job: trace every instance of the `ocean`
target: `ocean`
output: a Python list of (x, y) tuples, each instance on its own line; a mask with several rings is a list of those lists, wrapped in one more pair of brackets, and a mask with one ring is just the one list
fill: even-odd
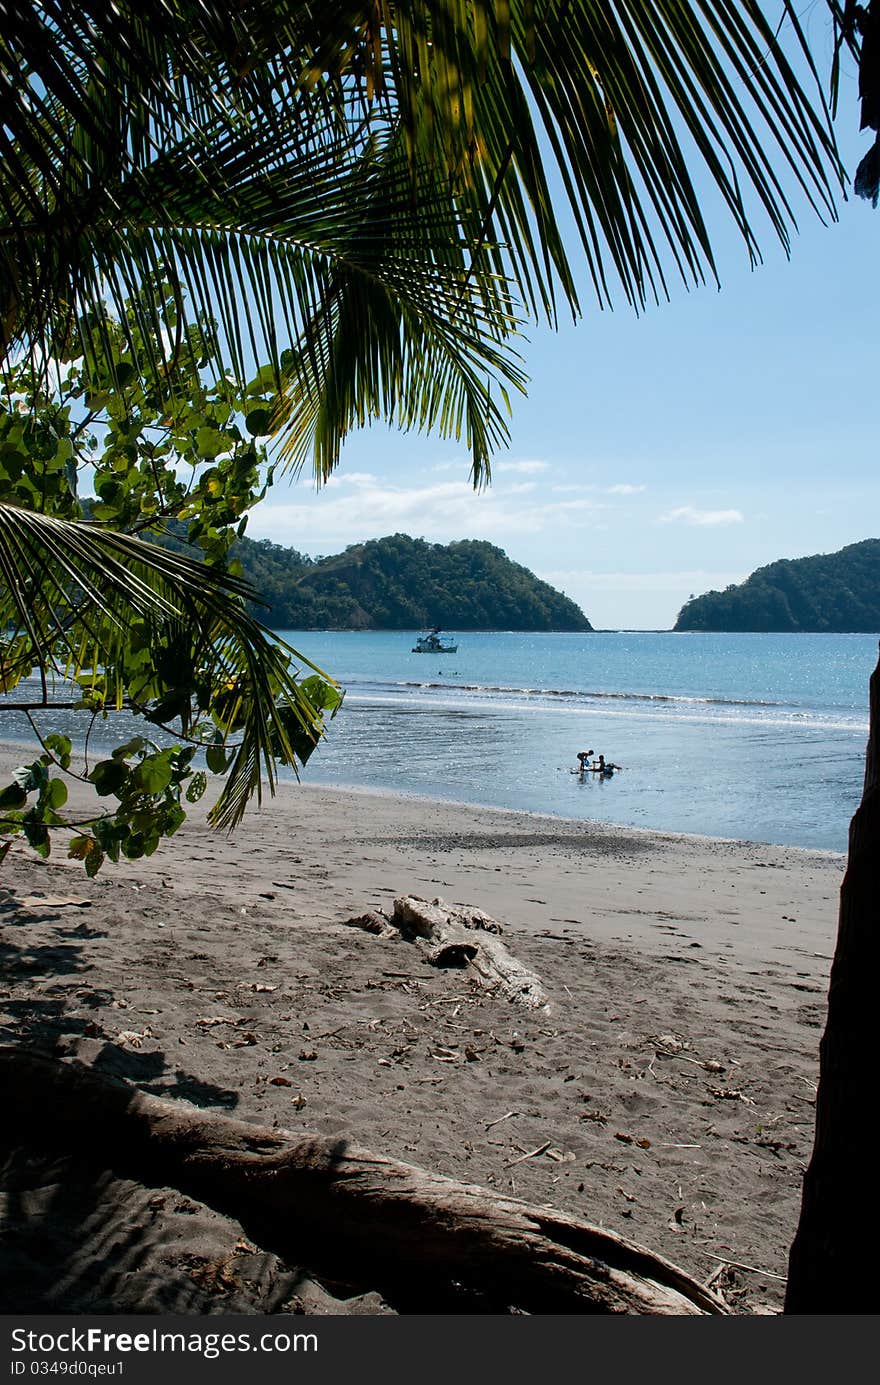
[[(416, 632), (288, 632), (283, 637), (346, 687), (346, 701), (324, 744), (304, 769), (306, 782), (357, 786), (668, 831), (844, 851), (849, 820), (861, 796), (868, 718), (868, 680), (877, 660), (877, 635), (605, 633), (583, 634), (465, 633), (454, 655), (413, 654)], [(572, 774), (577, 751), (591, 749), (625, 768), (610, 779)]]
[[(461, 633), (455, 655), (413, 654), (416, 632), (288, 632), (282, 636), (347, 688), (344, 706), (302, 774), (307, 783), (368, 788), (652, 829), (837, 851), (845, 851), (848, 823), (860, 799), (867, 728), (868, 680), (877, 659), (877, 635), (680, 634), (611, 632), (580, 634)], [(624, 768), (610, 779), (572, 774), (578, 750), (599, 752)], [(0, 704), (0, 740), (26, 740), (27, 725)], [(70, 714), (40, 714), (43, 728), (72, 730)], [(104, 741), (113, 723), (97, 723), (91, 735), (93, 749)]]

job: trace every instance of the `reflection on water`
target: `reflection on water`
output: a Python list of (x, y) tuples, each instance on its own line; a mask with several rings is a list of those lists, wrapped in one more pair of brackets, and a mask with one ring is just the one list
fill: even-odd
[[(291, 643), (347, 686), (346, 703), (302, 775), (308, 782), (369, 787), (664, 830), (845, 850), (848, 821), (860, 797), (867, 721), (867, 684), (878, 648), (875, 636), (715, 636), (656, 634), (533, 635), (461, 634), (453, 672), (411, 653), (412, 632), (306, 632), (287, 635)], [(93, 719), (86, 713), (51, 710), (38, 713), (40, 728), (82, 740)], [(611, 779), (571, 774), (577, 751), (592, 748), (625, 767)], [(131, 717), (112, 717), (90, 727), (95, 751), (144, 728)], [(22, 716), (0, 711), (0, 738), (23, 739), (29, 731)]]

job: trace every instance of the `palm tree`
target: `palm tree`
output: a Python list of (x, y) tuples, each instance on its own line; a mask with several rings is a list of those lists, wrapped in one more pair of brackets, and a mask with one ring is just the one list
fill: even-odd
[[(610, 305), (614, 286), (636, 310), (665, 294), (670, 273), (694, 284), (716, 271), (690, 169), (702, 164), (739, 230), (751, 261), (759, 259), (756, 215), (787, 245), (794, 222), (790, 194), (829, 217), (840, 170), (819, 91), (809, 99), (756, 0), (598, 4), (590, 0), (313, 0), (246, 0), (235, 6), (189, 1), (7, 0), (0, 63), (6, 94), (0, 167), (0, 359), (9, 371), (27, 361), (36, 385), (48, 382), (53, 361), (78, 356), (120, 388), (133, 376), (145, 390), (166, 388), (170, 355), (244, 382), (257, 363), (270, 361), (277, 391), (273, 420), (285, 462), (328, 476), (350, 431), (376, 418), (467, 437), (475, 484), (488, 477), (491, 454), (505, 442), (509, 393), (526, 387), (517, 345), (521, 320), (579, 311), (584, 270), (600, 305)], [(295, 763), (294, 747), (274, 708), (280, 699), (301, 731), (316, 732), (321, 716), (278, 670), (289, 656), (242, 614), (242, 587), (196, 565), (186, 569), (130, 538), (106, 564), (108, 537), (93, 525), (73, 529), (56, 513), (51, 536), (6, 488), (0, 533), (8, 598), (2, 614), (17, 626), (19, 660), (52, 671), (52, 640), (30, 606), (54, 606), (65, 583), (74, 582), (78, 599), (66, 616), (64, 668), (73, 675), (111, 655), (136, 572), (141, 600), (170, 604), (178, 620), (195, 597), (208, 603), (229, 657), (214, 673), (237, 680), (249, 732), (230, 823), (280, 756)], [(813, 72), (795, 16), (786, 23), (804, 74)], [(114, 318), (128, 334), (122, 378), (111, 338)], [(164, 614), (157, 609), (151, 638), (160, 639)]]

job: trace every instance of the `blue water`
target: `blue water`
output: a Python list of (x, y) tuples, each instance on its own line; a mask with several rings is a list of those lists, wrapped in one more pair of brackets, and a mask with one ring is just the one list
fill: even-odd
[[(348, 784), (672, 831), (844, 851), (848, 824), (860, 797), (867, 729), (867, 689), (878, 651), (874, 635), (748, 635), (645, 633), (556, 634), (471, 633), (460, 636), (456, 655), (433, 656), (410, 653), (416, 632), (285, 632), (285, 638), (347, 687), (346, 701), (326, 743), (307, 765), (304, 778), (315, 783)], [(609, 780), (571, 774), (577, 751), (592, 749), (626, 768)]]
[[(748, 635), (645, 633), (554, 634), (466, 633), (454, 655), (416, 655), (411, 652), (417, 632), (283, 632), (290, 643), (347, 687), (345, 705), (303, 773), (306, 782), (366, 787), (654, 829), (844, 851), (848, 824), (860, 797), (867, 726), (867, 687), (877, 654), (876, 635)], [(577, 751), (593, 749), (625, 768), (609, 780), (571, 774)], [(0, 710), (0, 739), (24, 739), (28, 732), (21, 719)], [(42, 714), (44, 727), (70, 730), (69, 715)], [(96, 748), (111, 726), (97, 722), (91, 741)]]

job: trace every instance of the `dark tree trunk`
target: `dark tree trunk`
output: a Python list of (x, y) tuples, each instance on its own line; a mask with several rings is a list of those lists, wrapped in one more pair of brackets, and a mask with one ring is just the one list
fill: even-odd
[(800, 1222), (791, 1250), (785, 1312), (797, 1314), (864, 1314), (878, 1312), (877, 1247), (880, 1230), (880, 1188), (874, 1162), (877, 1146), (875, 1125), (878, 1090), (878, 979), (880, 975), (880, 663), (870, 681), (870, 725), (863, 798), (850, 826), (848, 864), (841, 890), (838, 937), (831, 973), (826, 1029), (820, 1046), (820, 1069), (813, 1154), (805, 1176)]
[(338, 1136), (293, 1136), (157, 1099), (81, 1066), (21, 1050), (0, 1048), (0, 1109), (9, 1114), (5, 1141), (73, 1155), (96, 1166), (155, 1185), (171, 1185), (238, 1219), (258, 1243), (290, 1261), (353, 1287), (378, 1288), (389, 1303), (417, 1303), (406, 1311), (429, 1311), (455, 1288), (461, 1302), (484, 1302), (483, 1312), (502, 1312), (511, 1304), (529, 1313), (699, 1315), (728, 1313), (725, 1303), (683, 1271), (643, 1247), (549, 1207), (534, 1206), (475, 1185), (469, 1185), (374, 1154)]

